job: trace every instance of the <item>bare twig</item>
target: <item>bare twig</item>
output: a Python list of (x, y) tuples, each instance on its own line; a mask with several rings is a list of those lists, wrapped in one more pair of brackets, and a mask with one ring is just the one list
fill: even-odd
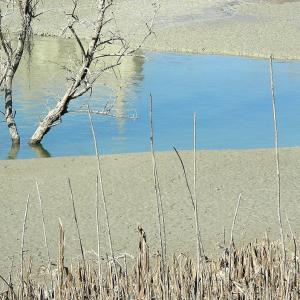
[[(137, 120), (138, 118), (138, 116), (136, 112), (135, 112), (130, 115), (119, 115), (115, 113), (112, 113), (111, 110), (106, 110), (105, 108), (102, 110), (90, 110), (90, 113), (93, 114), (106, 116), (119, 119), (128, 119)], [(76, 109), (78, 110), (72, 110), (68, 112), (70, 113), (88, 113), (88, 110), (82, 109)]]
[(79, 37), (76, 32), (74, 28), (73, 29), (73, 24), (69, 26), (68, 26), (70, 30), (73, 34), (80, 48), (81, 52), (84, 58), (86, 56), (86, 52), (80, 38)]

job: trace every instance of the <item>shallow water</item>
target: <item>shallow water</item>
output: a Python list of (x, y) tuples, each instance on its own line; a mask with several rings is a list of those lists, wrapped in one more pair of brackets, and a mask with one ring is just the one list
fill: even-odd
[[(20, 149), (11, 149), (10, 141), (5, 123), (1, 122), (0, 135), (0, 159), (27, 158), (49, 156), (88, 155), (94, 154), (87, 113), (77, 112), (88, 103), (94, 109), (101, 110), (107, 102), (116, 99), (112, 112), (120, 117), (109, 117), (94, 115), (94, 122), (101, 153), (113, 153), (149, 151), (149, 132), (148, 119), (149, 93), (153, 94), (155, 145), (156, 150), (171, 150), (173, 145), (181, 149), (192, 149), (192, 115), (196, 111), (198, 118), (198, 148), (203, 149), (233, 149), (264, 148), (273, 147), (273, 130), (272, 107), (269, 83), (269, 61), (237, 57), (184, 55), (164, 53), (147, 53), (145, 57), (128, 58), (121, 67), (118, 80), (110, 73), (94, 88), (92, 96), (88, 95), (72, 103), (69, 108), (72, 112), (63, 117), (62, 123), (52, 129), (45, 137), (41, 147), (31, 148), (26, 143), (34, 131), (39, 120), (63, 93), (65, 86), (65, 71), (58, 66), (74, 56), (77, 50), (72, 41), (44, 38), (39, 38), (35, 43), (35, 47), (30, 61), (24, 62), (16, 78), (14, 95), (15, 99), (16, 119), (22, 140)], [(279, 129), (279, 145), (287, 147), (300, 145), (300, 61), (281, 62), (275, 61), (274, 70)], [(137, 113), (138, 119), (134, 120), (126, 117)]]

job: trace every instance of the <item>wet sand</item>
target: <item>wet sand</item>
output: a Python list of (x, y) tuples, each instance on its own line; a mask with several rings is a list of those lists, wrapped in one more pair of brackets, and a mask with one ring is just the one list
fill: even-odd
[[(131, 42), (132, 48), (139, 43), (147, 31), (145, 23), (150, 23), (155, 7), (160, 6), (154, 25), (155, 34), (144, 45), (144, 50), (167, 51), (173, 51), (187, 53), (216, 54), (241, 55), (256, 57), (269, 57), (272, 53), (276, 58), (287, 59), (300, 59), (300, 41), (299, 20), (300, 2), (291, 0), (208, 0), (168, 0), (152, 1), (130, 0), (116, 0), (113, 9), (117, 22), (118, 27)], [(45, 4), (45, 10), (52, 8), (34, 24), (34, 33), (46, 35), (60, 35), (67, 23), (63, 12), (70, 10), (70, 1), (47, 0)], [(90, 21), (95, 12), (95, 1), (89, 1), (87, 5), (83, 0), (80, 14), (84, 20)], [(81, 30), (80, 35), (89, 37), (90, 25)]]
[[(77, 258), (80, 253), (67, 182), (67, 178), (71, 179), (83, 244), (88, 257), (93, 258), (97, 248), (96, 239), (95, 210), (95, 181), (97, 170), (95, 157), (67, 157), (8, 161), (0, 161), (1, 220), (0, 235), (1, 244), (0, 261), (0, 274), (7, 274), (10, 263), (10, 257), (15, 256), (15, 264), (20, 265), (21, 230), (27, 194), (31, 194), (25, 241), (26, 258), (32, 255), (36, 264), (45, 261), (46, 253), (44, 246), (42, 225), (35, 183), (38, 180), (44, 208), (46, 225), (51, 256), (55, 258), (58, 251), (58, 221), (60, 217), (66, 229), (66, 258)], [(219, 251), (224, 239), (223, 233), (225, 228), (227, 243), (229, 237), (231, 224), (239, 193), (243, 193), (234, 235), (238, 244), (263, 237), (266, 230), (272, 238), (279, 238), (277, 219), (277, 196), (275, 155), (273, 149), (265, 150), (233, 151), (202, 151), (198, 153), (198, 163), (197, 194), (199, 206), (201, 228), (205, 249), (210, 255)], [(138, 239), (137, 226), (141, 225), (147, 233), (152, 253), (159, 249), (159, 241), (157, 233), (156, 208), (153, 184), (151, 157), (150, 153), (105, 156), (102, 159), (103, 177), (114, 248), (117, 254), (126, 252), (136, 255)], [(193, 255), (196, 251), (194, 231), (194, 220), (192, 208), (181, 167), (174, 152), (162, 152), (157, 154), (158, 168), (165, 214), (168, 250), (169, 254), (182, 252)], [(287, 229), (286, 214), (290, 219), (291, 224), (296, 235), (300, 233), (300, 222), (298, 217), (300, 193), (298, 186), (300, 148), (280, 149), (282, 185), (282, 203), (285, 228)], [(101, 250), (103, 255), (109, 251), (105, 227), (103, 209), (101, 205)], [(192, 152), (183, 152), (182, 156), (185, 163), (189, 180), (192, 185)]]

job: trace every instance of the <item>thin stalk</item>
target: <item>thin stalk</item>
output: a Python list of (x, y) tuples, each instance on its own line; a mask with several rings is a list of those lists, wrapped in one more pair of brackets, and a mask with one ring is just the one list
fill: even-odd
[(199, 224), (199, 219), (197, 195), (197, 161), (196, 154), (197, 146), (196, 148), (197, 138), (197, 118), (196, 113), (194, 113), (193, 120), (193, 189), (194, 209), (194, 214), (196, 229), (197, 238), (198, 256), (198, 266), (200, 266), (201, 255), (202, 256), (204, 256), (204, 249), (201, 238), (201, 234)]
[(26, 227), (27, 217), (29, 204), (30, 196), (28, 193), (26, 204), (24, 216), (24, 219), (22, 229), (21, 249), (21, 299), (23, 299), (24, 289), (24, 252), (25, 233)]
[(11, 260), (11, 263), (9, 275), (9, 285), (11, 288), (11, 293), (12, 291), (11, 295), (12, 295), (14, 294), (15, 296), (13, 289), (12, 276), (13, 269), (14, 263), (14, 255)]
[(97, 241), (98, 259), (98, 282), (100, 294), (100, 299), (104, 298), (103, 297), (102, 286), (102, 269), (101, 265), (100, 246), (100, 229), (99, 210), (99, 179), (97, 174), (96, 179), (96, 217), (97, 235)]
[(0, 273), (0, 278), (7, 286), (10, 290), (11, 291), (11, 295), (12, 299), (18, 299), (18, 297), (13, 288), (13, 284), (8, 282)]
[(149, 102), (150, 106), (149, 108), (150, 120), (150, 144), (152, 159), (152, 165), (153, 177), (155, 192), (156, 201), (157, 215), (159, 231), (160, 243), (163, 268), (165, 265), (165, 247), (164, 237), (163, 220), (160, 201), (160, 191), (157, 173), (157, 168), (155, 155), (154, 148), (154, 143), (153, 122), (153, 108), (152, 95), (150, 94)]
[(149, 102), (149, 106), (150, 136), (150, 144), (152, 159), (152, 166), (154, 186), (155, 190), (155, 194), (157, 210), (158, 223), (159, 227), (159, 232), (160, 240), (162, 264), (163, 288), (164, 288), (163, 293), (163, 298), (168, 299), (167, 273), (166, 261), (167, 251), (166, 232), (164, 214), (163, 204), (161, 196), (160, 188), (159, 179), (157, 171), (157, 166), (154, 148), (154, 141), (153, 118), (153, 102), (152, 96), (150, 93)]
[(199, 297), (199, 281), (201, 262), (201, 256), (204, 256), (204, 250), (203, 245), (201, 240), (201, 236), (199, 224), (198, 202), (197, 199), (197, 161), (196, 157), (197, 129), (197, 120), (196, 113), (194, 113), (193, 118), (193, 196), (195, 225), (197, 241), (197, 258), (198, 268), (197, 272), (196, 295), (197, 300)]
[(61, 219), (59, 218), (59, 242), (59, 251), (58, 270), (58, 287), (59, 293), (58, 291), (59, 296), (59, 300), (63, 298), (62, 294), (64, 277), (64, 266), (65, 254), (64, 256), (65, 248), (65, 235), (63, 225)]
[(231, 292), (232, 282), (231, 274), (232, 260), (233, 242), (233, 234), (235, 226), (237, 216), (240, 205), (240, 201), (241, 201), (242, 194), (240, 192), (238, 199), (236, 207), (235, 212), (233, 219), (232, 224), (230, 235), (229, 255), (229, 266), (228, 276), (229, 288)]
[(284, 268), (286, 264), (286, 250), (284, 236), (283, 226), (282, 221), (281, 200), (281, 182), (280, 167), (280, 163), (278, 147), (278, 127), (277, 122), (276, 103), (275, 90), (274, 86), (273, 69), (273, 57), (271, 54), (269, 62), (270, 78), (271, 91), (272, 99), (273, 122), (274, 126), (274, 139), (275, 147), (276, 163), (277, 185), (277, 211), (278, 221), (280, 229), (280, 233), (282, 245), (282, 249), (284, 261)]
[(51, 278), (51, 284), (52, 290), (54, 293), (54, 283), (51, 264), (50, 252), (49, 250), (47, 236), (46, 230), (44, 213), (43, 208), (42, 199), (40, 193), (38, 182), (36, 180), (36, 188), (38, 196), (39, 203), (40, 207), (42, 220), (44, 237), (44, 242), (47, 252), (48, 262), (48, 266)]
[[(111, 231), (108, 212), (107, 205), (104, 188), (102, 172), (100, 158), (100, 153), (96, 137), (92, 118), (91, 113), (89, 106), (87, 106), (88, 113), (89, 117), (91, 131), (92, 133), (94, 146), (97, 162), (98, 179), (99, 179), (101, 193), (103, 204), (105, 216), (106, 225), (108, 234), (108, 238), (110, 250), (111, 258), (112, 256), (113, 264), (115, 269), (117, 281), (119, 284), (119, 278), (116, 264), (115, 259), (114, 251), (113, 247)], [(118, 288), (118, 299), (119, 297), (119, 290)]]
[(195, 210), (195, 206), (192, 192), (187, 178), (187, 175), (184, 163), (177, 149), (173, 146), (173, 148), (180, 162), (181, 166), (183, 170), (184, 175), (186, 184), (190, 197), (193, 208), (193, 210)]
[(75, 205), (73, 192), (71, 184), (70, 178), (68, 178), (68, 185), (70, 193), (70, 197), (72, 204), (73, 210), (73, 214), (76, 226), (78, 236), (80, 247), (82, 259), (84, 264), (84, 269), (86, 273), (86, 262), (84, 254), (83, 246), (81, 236), (78, 222)]
[(297, 281), (298, 283), (297, 276), (297, 245), (296, 238), (293, 231), (291, 226), (290, 221), (287, 215), (286, 216), (286, 217), (290, 232), (293, 242), (294, 248), (294, 280), (295, 286), (298, 286)]

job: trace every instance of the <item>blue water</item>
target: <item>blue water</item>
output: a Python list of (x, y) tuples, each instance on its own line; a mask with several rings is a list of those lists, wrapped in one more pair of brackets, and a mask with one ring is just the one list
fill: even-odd
[[(204, 56), (161, 53), (147, 53), (145, 59), (136, 59), (122, 91), (123, 99), (118, 103), (126, 116), (136, 111), (139, 118), (135, 120), (94, 115), (94, 123), (101, 152), (105, 154), (114, 153), (149, 151), (149, 93), (153, 95), (153, 103), (155, 146), (156, 150), (171, 150), (174, 145), (180, 149), (192, 149), (193, 112), (197, 112), (198, 124), (198, 149), (245, 149), (274, 147), (272, 107), (269, 78), (269, 64), (268, 60), (223, 56)], [(13, 158), (30, 158), (40, 156), (49, 156), (90, 155), (94, 153), (87, 113), (70, 113), (64, 116), (61, 124), (53, 128), (45, 137), (42, 143), (43, 148), (34, 151), (26, 143), (33, 132), (41, 114), (45, 113), (47, 100), (52, 106), (56, 98), (55, 90), (59, 84), (51, 78), (46, 82), (37, 85), (38, 92), (22, 79), (17, 80), (15, 96), (16, 119), (23, 142), (18, 153), (10, 154), (10, 142), (5, 123), (1, 123), (0, 134), (0, 159), (7, 159), (9, 155)], [(300, 146), (300, 61), (274, 61), (274, 73), (279, 131), (279, 147)], [(86, 96), (70, 106), (71, 111), (89, 102), (92, 108), (103, 107), (111, 95), (109, 88), (100, 84), (94, 90), (93, 97)], [(33, 70), (26, 81), (39, 80), (38, 70)], [(30, 76), (37, 77), (30, 80)], [(28, 90), (25, 94), (24, 89)]]

